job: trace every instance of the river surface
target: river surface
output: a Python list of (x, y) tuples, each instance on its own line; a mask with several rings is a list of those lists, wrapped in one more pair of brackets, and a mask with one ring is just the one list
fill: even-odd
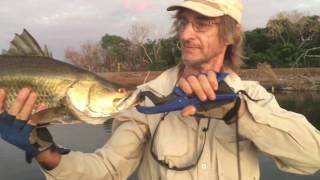
[[(107, 141), (110, 136), (110, 129), (106, 130), (103, 126), (97, 126), (85, 125), (69, 125), (49, 128), (54, 136), (56, 142), (72, 149), (84, 152), (92, 152), (103, 145)], [(39, 169), (37, 163), (27, 164), (25, 161), (24, 153), (16, 148), (0, 140), (0, 180), (42, 180), (44, 178)], [(313, 125), (320, 129), (320, 92), (316, 93), (286, 93), (276, 94), (279, 104), (286, 109), (295, 111), (304, 114)], [(279, 171), (271, 159), (261, 155), (260, 159), (261, 179), (262, 180), (320, 180), (320, 172), (309, 176), (304, 176), (286, 173)], [(135, 180), (137, 179), (134, 174), (129, 180)]]

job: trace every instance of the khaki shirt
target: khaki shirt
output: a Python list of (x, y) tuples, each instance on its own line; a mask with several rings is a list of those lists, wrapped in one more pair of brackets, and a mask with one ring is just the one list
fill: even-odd
[[(100, 149), (93, 153), (72, 152), (67, 155), (63, 155), (60, 164), (53, 170), (44, 172), (47, 179), (80, 180), (125, 180), (138, 168), (139, 179), (144, 180), (238, 180), (235, 132), (235, 125), (226, 125), (223, 121), (211, 119), (206, 136), (202, 129), (208, 127), (208, 119), (203, 119), (196, 121), (193, 117), (183, 118), (179, 112), (172, 112), (168, 114), (159, 126), (157, 135), (154, 136), (156, 127), (163, 115), (161, 114), (149, 115), (141, 114), (133, 108), (121, 114), (114, 122), (113, 126), (114, 132), (110, 140)], [(242, 81), (235, 73), (231, 73), (224, 81), (235, 91), (244, 90), (254, 99), (263, 99), (262, 101), (254, 102), (246, 99), (248, 110), (239, 120), (240, 133), (241, 137), (240, 144), (241, 172), (243, 180), (258, 180), (260, 176), (257, 152), (260, 151), (273, 158), (280, 170), (301, 174), (313, 174), (320, 168), (320, 132), (308, 122), (303, 115), (285, 110), (280, 107), (272, 94), (268, 93), (265, 89), (256, 82), (248, 81)], [(156, 79), (138, 87), (138, 89), (151, 91), (158, 96), (165, 96), (171, 93), (178, 79), (178, 66), (164, 72)], [(185, 171), (174, 171), (161, 166), (151, 157), (150, 146), (152, 136), (154, 140), (153, 152), (157, 155), (159, 160), (165, 161), (171, 167), (181, 167), (189, 165), (195, 162), (203, 145), (203, 152), (196, 167)], [(152, 106), (151, 101), (147, 100), (142, 105)]]

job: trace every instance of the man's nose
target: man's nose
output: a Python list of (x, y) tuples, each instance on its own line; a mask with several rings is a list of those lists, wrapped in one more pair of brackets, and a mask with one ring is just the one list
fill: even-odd
[(189, 40), (194, 37), (195, 32), (193, 28), (193, 26), (191, 22), (188, 22), (180, 31), (180, 40), (184, 41)]

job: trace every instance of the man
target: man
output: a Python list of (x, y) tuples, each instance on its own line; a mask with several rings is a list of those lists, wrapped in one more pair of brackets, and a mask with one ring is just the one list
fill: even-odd
[[(196, 96), (203, 101), (208, 99), (215, 100), (219, 84), (215, 72), (229, 72), (224, 81), (234, 92), (242, 91), (247, 93), (252, 98), (261, 100), (257, 102), (251, 100), (245, 96), (240, 95), (241, 103), (235, 119), (239, 125), (240, 139), (235, 137), (235, 123), (226, 123), (213, 117), (206, 118), (192, 116), (198, 112), (195, 106), (189, 106), (180, 111), (161, 114), (147, 115), (140, 113), (134, 108), (122, 113), (113, 123), (114, 133), (105, 146), (93, 153), (85, 153), (73, 151), (67, 154), (51, 150), (45, 150), (37, 153), (36, 157), (48, 179), (66, 179), (71, 180), (86, 179), (125, 179), (131, 175), (138, 166), (138, 177), (143, 180), (157, 180), (161, 179), (176, 180), (186, 180), (191, 179), (208, 180), (259, 179), (259, 168), (257, 156), (257, 152), (261, 151), (274, 159), (280, 169), (285, 171), (302, 174), (310, 174), (316, 172), (320, 167), (320, 133), (301, 115), (280, 108), (273, 96), (257, 83), (242, 81), (233, 71), (240, 63), (242, 46), (240, 28), (242, 12), (242, 3), (238, 0), (186, 0), (180, 4), (169, 7), (169, 11), (176, 9), (175, 24), (180, 38), (183, 64), (166, 71), (154, 80), (138, 87), (139, 91), (150, 91), (159, 97), (169, 95), (177, 84), (185, 93)], [(19, 94), (15, 103), (9, 112), (13, 117), (24, 120), (28, 119), (35, 102), (36, 96), (31, 90), (24, 88)], [(0, 110), (3, 111), (4, 91), (0, 91)], [(148, 98), (142, 104), (146, 106), (154, 105)], [(239, 139), (238, 156), (236, 144)], [(37, 123), (32, 120), (28, 123)]]

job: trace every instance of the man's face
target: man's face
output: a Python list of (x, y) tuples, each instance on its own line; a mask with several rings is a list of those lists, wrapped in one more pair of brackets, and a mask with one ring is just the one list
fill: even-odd
[(226, 45), (220, 43), (218, 36), (218, 25), (219, 18), (209, 18), (190, 10), (182, 9), (179, 14), (177, 18), (180, 25), (179, 38), (182, 44), (181, 50), (182, 54), (182, 58), (185, 65), (190, 66), (198, 67), (204, 63), (213, 62), (220, 56), (221, 57), (222, 53), (224, 56), (224, 50), (226, 47)]

